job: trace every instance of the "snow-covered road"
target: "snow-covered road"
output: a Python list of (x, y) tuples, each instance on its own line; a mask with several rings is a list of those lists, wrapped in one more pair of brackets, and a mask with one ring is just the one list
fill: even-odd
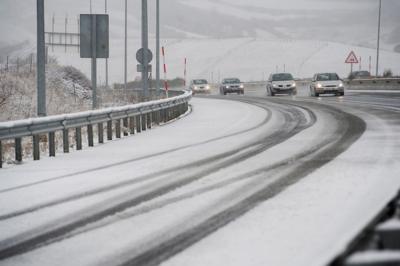
[(375, 96), (355, 93), (344, 98), (324, 97), (313, 99), (303, 96), (266, 98), (262, 89), (253, 89), (244, 97), (228, 96), (229, 101), (217, 97), (193, 98), (192, 112), (172, 123), (157, 127), (143, 133), (77, 152), (6, 168), (0, 171), (0, 265), (280, 265), (323, 265), (329, 262), (400, 188), (400, 142), (398, 138), (400, 105), (398, 94)]

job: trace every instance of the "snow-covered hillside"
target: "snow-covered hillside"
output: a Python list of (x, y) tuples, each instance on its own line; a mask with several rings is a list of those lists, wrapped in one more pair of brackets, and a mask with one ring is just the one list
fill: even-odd
[[(272, 40), (257, 38), (208, 39), (191, 39), (173, 39), (163, 40), (162, 43), (165, 47), (168, 78), (183, 77), (184, 69), (184, 58), (187, 57), (187, 78), (206, 78), (210, 81), (216, 82), (224, 77), (235, 76), (247, 81), (257, 81), (266, 79), (271, 72), (286, 70), (293, 73), (298, 78), (310, 77), (316, 72), (333, 71), (346, 78), (350, 70), (350, 65), (343, 63), (350, 51), (354, 51), (356, 55), (362, 59), (362, 69), (369, 69), (369, 55), (372, 60), (372, 73), (375, 69), (376, 53), (374, 49), (338, 43), (307, 40), (302, 41), (284, 40)], [(121, 82), (123, 78), (123, 43), (119, 41), (111, 41), (111, 56), (109, 60), (110, 82)], [(54, 53), (59, 60), (65, 64), (78, 66), (90, 77), (90, 60), (80, 58), (76, 51), (67, 53), (61, 50)], [(400, 54), (388, 51), (382, 51), (380, 55), (380, 73), (385, 69), (391, 69), (395, 75), (400, 75)], [(130, 39), (128, 54), (128, 79), (132, 80), (141, 75), (136, 70), (135, 52), (140, 46), (140, 39)], [(98, 76), (100, 84), (105, 82), (104, 60), (99, 60), (98, 67)], [(153, 38), (150, 42), (154, 52), (154, 42)], [(354, 65), (354, 70), (358, 69), (360, 65)]]
[[(183, 77), (183, 59), (188, 58), (188, 78), (201, 77), (216, 81), (225, 76), (237, 76), (245, 80), (262, 80), (271, 72), (282, 71), (284, 67), (298, 77), (308, 77), (318, 71), (335, 71), (345, 77), (351, 68), (343, 63), (348, 53), (352, 50), (362, 58), (362, 69), (368, 69), (368, 58), (372, 56), (372, 71), (375, 67), (375, 53), (377, 26), (377, 4), (373, 1), (360, 1), (356, 0), (342, 1), (296, 0), (267, 1), (261, 0), (169, 0), (161, 2), (161, 28), (162, 44), (166, 46), (168, 71), (168, 78)], [(2, 0), (0, 4), (0, 20), (2, 24), (0, 35), (5, 37), (0, 42), (8, 43), (29, 40), (31, 48), (20, 52), (34, 51), (35, 41), (35, 0), (18, 1)], [(389, 67), (396, 74), (400, 74), (399, 53), (392, 52), (400, 42), (400, 16), (400, 2), (395, 0), (385, 0), (382, 7), (382, 32), (380, 72)], [(110, 82), (123, 82), (124, 30), (124, 1), (108, 1), (108, 10), (110, 17)], [(68, 17), (67, 32), (77, 32), (77, 16), (82, 13), (89, 13), (89, 1), (73, 0), (46, 0), (46, 29), (51, 30), (53, 15), (55, 19), (55, 31), (64, 31), (65, 18)], [(128, 5), (128, 79), (132, 80), (141, 75), (136, 72), (135, 52), (140, 48), (140, 22), (141, 0), (129, 0)], [(90, 59), (80, 59), (77, 49), (65, 52), (63, 47), (54, 51), (50, 50), (50, 55), (56, 56), (61, 64), (76, 66), (90, 77)], [(149, 1), (150, 45), (154, 53), (155, 45), (154, 41), (155, 1)], [(104, 0), (92, 0), (92, 12), (97, 13), (104, 13)], [(104, 60), (99, 60), (98, 83), (105, 84)]]

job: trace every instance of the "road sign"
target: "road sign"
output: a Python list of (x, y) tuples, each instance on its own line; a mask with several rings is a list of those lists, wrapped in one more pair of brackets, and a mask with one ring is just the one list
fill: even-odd
[[(143, 72), (144, 70), (144, 65), (140, 64), (138, 64), (137, 67), (137, 72)], [(148, 72), (152, 72), (152, 65), (148, 65)]]
[[(109, 20), (108, 15), (99, 14), (80, 14), (80, 58), (93, 58), (93, 51), (96, 58), (109, 58)], [(95, 42), (95, 51), (92, 50), (93, 42)], [(92, 20), (95, 20), (95, 27), (92, 27)], [(93, 36), (96, 40), (92, 40)]]
[(351, 51), (345, 61), (345, 63), (351, 63), (349, 64), (358, 63), (358, 60), (354, 52), (352, 51)]
[[(144, 48), (140, 48), (137, 52), (136, 54), (136, 58), (139, 63), (144, 65), (145, 64), (144, 59)], [(148, 60), (147, 64), (151, 62), (153, 57), (153, 55), (150, 49), (147, 49), (147, 60)]]

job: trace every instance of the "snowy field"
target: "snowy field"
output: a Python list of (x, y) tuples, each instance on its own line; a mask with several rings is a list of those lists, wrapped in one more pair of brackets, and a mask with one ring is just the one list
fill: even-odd
[(396, 118), (400, 108), (394, 97), (390, 111), (381, 103), (372, 107), (367, 103), (374, 98), (355, 94), (344, 97), (322, 97), (315, 99), (301, 96), (266, 99), (262, 89), (249, 91), (245, 97), (226, 97), (237, 101), (195, 97), (191, 102), (193, 111), (176, 121), (134, 136), (75, 152), (7, 168), (0, 171), (0, 255), (8, 246), (19, 245), (24, 252), (1, 261), (1, 265), (65, 265), (119, 265), (126, 262), (135, 265), (160, 264), (171, 265), (324, 265), (342, 250), (351, 239), (395, 194), (400, 186), (400, 142), (397, 137), (399, 128)]
[[(233, 39), (174, 39), (162, 40), (161, 44), (166, 48), (167, 78), (184, 77), (184, 58), (187, 58), (187, 79), (198, 78), (207, 78), (209, 82), (216, 83), (226, 77), (237, 77), (245, 81), (255, 81), (266, 80), (271, 73), (286, 71), (290, 72), (297, 78), (311, 78), (315, 72), (336, 72), (345, 79), (350, 71), (350, 65), (344, 62), (350, 51), (354, 51), (357, 56), (362, 58), (361, 68), (368, 71), (368, 57), (372, 57), (371, 67), (373, 72), (375, 68), (376, 50), (368, 48), (332, 42), (308, 40), (274, 40), (259, 38), (235, 38)], [(109, 62), (110, 82), (123, 82), (123, 77), (123, 61), (124, 55), (123, 40), (115, 40), (110, 42), (110, 57)], [(62, 49), (50, 54), (58, 58), (60, 63), (75, 66), (82, 70), (86, 75), (90, 77), (90, 60), (80, 58), (76, 51), (65, 53)], [(391, 69), (394, 75), (400, 74), (400, 54), (382, 50), (380, 56), (381, 73), (385, 69)], [(136, 62), (135, 55), (140, 46), (140, 39), (129, 39), (128, 62), (130, 66), (128, 72), (129, 81), (141, 75), (136, 72)], [(98, 67), (98, 73), (99, 83), (105, 83), (104, 60), (99, 60)], [(154, 39), (150, 40), (151, 48), (154, 52)], [(354, 64), (354, 70), (358, 70), (359, 64)]]

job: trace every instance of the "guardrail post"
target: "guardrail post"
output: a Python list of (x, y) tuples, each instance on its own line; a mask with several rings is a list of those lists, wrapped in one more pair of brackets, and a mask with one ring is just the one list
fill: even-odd
[(76, 130), (76, 135), (75, 133), (76, 141), (76, 148), (77, 150), (81, 150), (82, 148), (82, 140), (81, 127), (77, 127)]
[(55, 133), (53, 132), (49, 132), (48, 136), (49, 138), (49, 156), (51, 157), (55, 157), (55, 149), (56, 151), (55, 142)]
[(112, 135), (113, 137), (112, 130), (112, 120), (108, 121), (107, 122), (107, 138), (108, 140), (112, 140)]
[(88, 142), (88, 146), (91, 147), (95, 146), (94, 145), (93, 130), (93, 125), (89, 124), (90, 125), (87, 125)]
[(98, 132), (98, 142), (100, 143), (104, 143), (104, 134), (103, 127), (103, 123), (99, 123), (97, 124)]
[(160, 119), (160, 123), (164, 123), (164, 109), (160, 109), (159, 111)]
[(144, 114), (141, 116), (141, 120), (142, 124), (141, 127), (142, 125), (142, 131), (146, 131), (146, 114)]
[(158, 110), (154, 112), (154, 117), (156, 126), (157, 125), (159, 125), (160, 121), (160, 111)]
[(15, 159), (17, 162), (21, 162), (22, 160), (22, 139), (20, 138), (15, 138)]
[(147, 114), (147, 122), (146, 125), (147, 123), (147, 128), (150, 129), (152, 128), (152, 113), (151, 112)]
[(135, 134), (135, 117), (133, 116), (131, 117), (129, 117), (129, 122), (130, 134), (133, 134), (131, 135)]
[(128, 118), (126, 117), (127, 118), (123, 118), (123, 125), (124, 129), (123, 134), (124, 136), (128, 136)]
[(63, 130), (63, 152), (65, 153), (69, 153), (69, 129), (67, 128)]
[(36, 160), (40, 160), (40, 136), (38, 135), (33, 135), (32, 140), (33, 138), (33, 159)]
[(167, 108), (166, 112), (167, 110), (167, 121), (170, 121), (171, 119), (171, 108), (169, 108), (171, 107)]
[(135, 123), (136, 127), (137, 133), (140, 133), (141, 131), (141, 115), (137, 115), (136, 118), (136, 125)]
[(119, 119), (118, 118), (115, 122), (116, 134), (116, 138), (121, 138), (121, 120)]
[(0, 140), (0, 168), (2, 168), (2, 143)]

